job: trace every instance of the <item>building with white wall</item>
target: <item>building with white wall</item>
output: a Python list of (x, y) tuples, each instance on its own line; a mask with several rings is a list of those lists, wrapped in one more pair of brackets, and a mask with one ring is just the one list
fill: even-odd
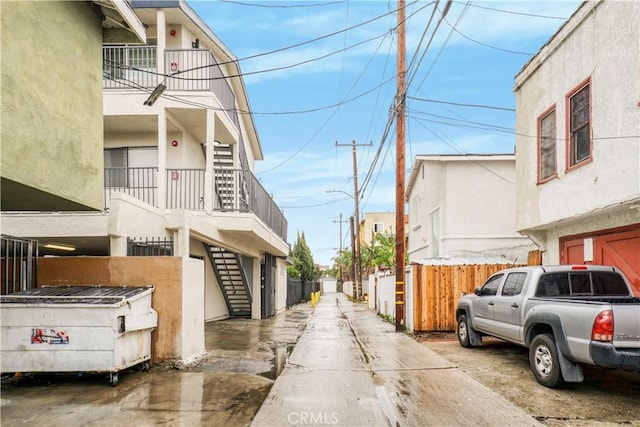
[[(87, 182), (92, 183), (90, 208), (82, 210), (75, 208), (24, 209), (3, 213), (3, 233), (38, 240), (42, 244), (40, 255), (71, 256), (85, 255), (110, 257), (167, 255), (183, 258), (181, 299), (174, 302), (183, 312), (182, 328), (193, 332), (182, 336), (184, 350), (180, 356), (185, 358), (204, 349), (204, 321), (234, 317), (267, 318), (286, 309), (286, 257), (289, 252), (286, 217), (254, 176), (254, 163), (264, 157), (253, 119), (246, 90), (236, 58), (184, 0), (130, 1), (138, 21), (146, 30), (146, 44), (128, 42), (115, 37), (100, 38), (103, 62), (94, 61), (96, 80), (103, 82), (98, 94), (85, 102), (98, 102), (99, 121), (84, 123), (85, 128), (99, 129), (98, 150), (91, 156), (99, 161), (88, 169)], [(47, 242), (69, 250), (44, 247)], [(67, 172), (75, 175), (72, 164)], [(84, 66), (84, 57), (77, 60)]]
[(530, 240), (516, 231), (515, 180), (515, 154), (491, 154), (487, 155), (417, 155), (414, 161), (406, 189), (406, 200), (408, 204), (409, 221), (407, 226), (408, 240), (407, 249), (409, 261), (437, 257), (450, 257), (480, 254), (501, 257), (510, 261), (526, 262), (528, 252), (536, 248)]
[(583, 3), (571, 17), (521, 70), (515, 78), (516, 114), (516, 133), (517, 229), (531, 238), (543, 251), (543, 264), (589, 263), (615, 265), (622, 269), (640, 292), (640, 82), (638, 75), (640, 63), (640, 3), (605, 0), (591, 0)]

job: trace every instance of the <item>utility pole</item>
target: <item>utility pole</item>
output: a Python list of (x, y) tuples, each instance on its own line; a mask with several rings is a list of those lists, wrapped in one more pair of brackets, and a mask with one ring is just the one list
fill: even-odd
[(355, 254), (356, 270), (354, 277), (355, 285), (354, 299), (359, 299), (362, 295), (362, 276), (360, 236), (359, 230), (360, 226), (359, 213), (359, 193), (357, 177), (357, 161), (356, 146), (372, 146), (372, 143), (366, 144), (357, 144), (354, 139), (351, 144), (340, 144), (336, 142), (336, 147), (341, 146), (351, 146), (353, 154), (353, 168), (354, 194), (355, 216), (355, 245), (352, 247)]
[[(345, 222), (349, 222), (347, 221), (343, 221), (342, 219), (343, 215), (341, 212), (339, 215), (339, 221), (333, 221), (334, 223), (337, 222), (339, 223), (339, 252), (338, 261), (342, 255), (343, 248), (342, 241), (342, 223)], [(341, 286), (343, 280), (342, 263), (338, 262), (339, 268), (339, 279)]]
[(405, 254), (405, 196), (404, 192), (405, 184), (405, 112), (406, 90), (405, 84), (406, 70), (405, 9), (405, 0), (398, 0), (398, 30), (397, 53), (397, 82), (396, 105), (396, 220), (396, 293), (395, 303), (396, 307), (395, 314), (396, 332), (402, 332), (404, 328)]
[(352, 295), (354, 299), (356, 297), (357, 287), (357, 281), (356, 276), (357, 270), (356, 266), (357, 258), (355, 248), (355, 242), (356, 240), (354, 230), (354, 217), (350, 216), (351, 243), (352, 249), (352, 270), (353, 274), (352, 291)]

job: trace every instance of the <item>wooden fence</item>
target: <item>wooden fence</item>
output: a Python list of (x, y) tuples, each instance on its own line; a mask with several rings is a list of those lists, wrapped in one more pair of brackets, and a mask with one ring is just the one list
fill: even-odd
[(414, 319), (414, 331), (454, 331), (456, 327), (455, 309), (462, 293), (473, 293), (475, 288), (483, 284), (486, 279), (496, 272), (512, 265), (494, 264), (479, 265), (412, 265), (414, 301), (413, 307)]

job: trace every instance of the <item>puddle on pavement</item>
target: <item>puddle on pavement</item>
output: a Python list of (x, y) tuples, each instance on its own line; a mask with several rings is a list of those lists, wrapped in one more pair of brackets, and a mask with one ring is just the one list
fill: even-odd
[(280, 374), (286, 365), (291, 354), (296, 344), (285, 344), (271, 347), (274, 357), (270, 362), (272, 366), (270, 370), (263, 372), (257, 374), (261, 376), (275, 381), (275, 380)]

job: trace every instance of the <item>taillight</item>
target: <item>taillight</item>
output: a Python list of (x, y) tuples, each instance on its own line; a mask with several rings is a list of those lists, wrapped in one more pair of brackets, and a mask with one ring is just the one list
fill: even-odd
[(588, 267), (585, 265), (575, 265), (570, 268), (573, 270), (588, 270)]
[(592, 340), (596, 341), (609, 342), (613, 340), (614, 322), (613, 310), (605, 310), (600, 312), (595, 319), (592, 330)]

